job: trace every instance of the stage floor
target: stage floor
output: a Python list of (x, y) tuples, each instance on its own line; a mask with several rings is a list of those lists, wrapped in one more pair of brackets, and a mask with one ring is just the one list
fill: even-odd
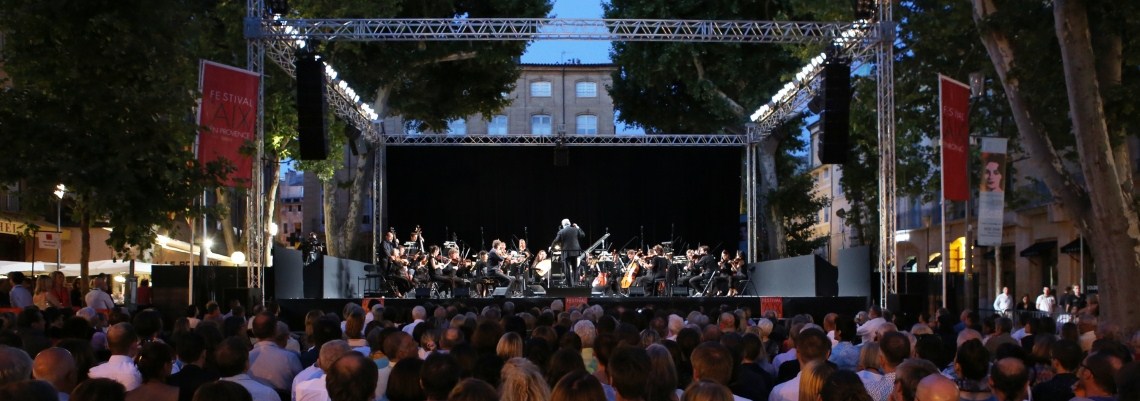
[(356, 298), (304, 299), (278, 299), (282, 309), (281, 317), (293, 328), (304, 327), (304, 316), (309, 311), (315, 309), (340, 315), (347, 303), (366, 305), (372, 299), (377, 299), (387, 308), (392, 308), (409, 322), (411, 309), (416, 306), (462, 305), (471, 308), (480, 309), (489, 305), (501, 305), (508, 301), (514, 303), (516, 312), (536, 307), (547, 308), (556, 300), (561, 300), (569, 307), (584, 304), (599, 305), (608, 311), (621, 306), (628, 308), (651, 308), (677, 314), (683, 317), (695, 310), (708, 314), (726, 309), (744, 308), (750, 310), (754, 317), (759, 316), (763, 311), (774, 310), (782, 317), (800, 314), (810, 314), (818, 321), (822, 321), (823, 315), (833, 312), (853, 316), (868, 306), (868, 297), (761, 297), (749, 296), (727, 297), (592, 297), (574, 294), (554, 294), (542, 297), (488, 298), (438, 299)]

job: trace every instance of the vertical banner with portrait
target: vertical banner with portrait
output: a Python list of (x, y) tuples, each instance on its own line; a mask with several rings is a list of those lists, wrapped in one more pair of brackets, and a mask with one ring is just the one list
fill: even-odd
[(981, 143), (981, 159), (979, 173), (979, 197), (978, 246), (997, 246), (1001, 244), (1004, 207), (1004, 195), (1007, 153), (1007, 139), (1001, 138), (983, 137)]
[(970, 90), (969, 86), (940, 74), (939, 79), (940, 128), (941, 140), (942, 176), (944, 199), (955, 201), (969, 201), (969, 190), (967, 182), (967, 176), (969, 129), (969, 104)]

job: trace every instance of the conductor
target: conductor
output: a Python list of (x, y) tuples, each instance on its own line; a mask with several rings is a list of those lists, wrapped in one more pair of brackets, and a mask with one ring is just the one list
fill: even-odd
[(585, 240), (585, 234), (576, 224), (572, 224), (568, 218), (561, 221), (561, 227), (551, 245), (552, 249), (555, 245), (561, 245), (564, 280), (564, 285), (571, 286), (578, 286), (578, 274), (577, 269), (582, 249), (580, 245), (580, 241)]

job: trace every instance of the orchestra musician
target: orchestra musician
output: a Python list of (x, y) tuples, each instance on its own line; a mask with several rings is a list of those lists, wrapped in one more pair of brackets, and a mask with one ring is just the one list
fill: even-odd
[[(458, 281), (453, 274), (449, 276), (443, 273), (447, 262), (441, 259), (440, 247), (432, 244), (429, 248), (429, 256), (427, 259), (427, 272), (431, 282), (438, 283), (440, 292), (450, 292), (458, 286)], [(458, 250), (452, 249), (457, 254)]]
[(744, 289), (742, 287), (743, 282), (747, 280), (747, 276), (744, 270), (744, 259), (739, 255), (730, 262), (732, 268), (730, 277), (731, 281), (730, 289), (728, 295), (729, 296), (736, 296), (743, 293)]
[(496, 239), (492, 243), (492, 249), (488, 256), (487, 264), (484, 272), (485, 276), (496, 279), (499, 286), (509, 286), (512, 281), (511, 277), (504, 274), (504, 269), (509, 256), (506, 251), (506, 243)]
[(425, 250), (423, 237), (422, 234), (422, 230), (418, 224), (410, 235), (409, 242), (412, 243), (410, 251), (412, 253), (420, 252)]
[[(489, 252), (485, 251), (479, 251), (477, 255), (477, 260), (473, 263), (468, 271), (470, 278), (474, 279), (485, 275), (485, 273), (489, 264)], [(476, 286), (476, 290), (480, 295), (482, 297), (486, 297), (490, 289), (483, 285), (480, 280)]]
[(404, 247), (398, 247), (393, 250), (393, 254), (391, 274), (387, 278), (394, 281), (397, 293), (397, 297), (401, 298), (414, 287), (411, 278), (409, 271), (410, 262), (403, 256)]
[[(544, 277), (536, 277), (535, 274), (540, 263), (541, 263), (547, 259), (547, 254), (545, 250), (538, 250), (534, 257), (526, 274), (531, 275), (537, 279), (546, 278)], [(524, 244), (526, 242), (519, 241)], [(530, 280), (533, 282), (534, 280)]]
[(730, 288), (731, 278), (733, 274), (731, 261), (732, 263), (731, 253), (727, 250), (722, 250), (720, 259), (717, 263), (717, 268), (716, 272), (711, 279), (715, 281), (712, 287), (712, 291), (717, 296), (723, 296), (728, 294)]
[(649, 256), (646, 275), (642, 279), (642, 284), (645, 289), (645, 294), (649, 295), (651, 294), (658, 295), (656, 283), (658, 278), (665, 278), (669, 264), (668, 260), (664, 257), (664, 248), (660, 245), (656, 245), (651, 250)]
[(386, 274), (391, 271), (394, 251), (397, 249), (398, 245), (395, 240), (395, 229), (389, 229), (391, 230), (385, 233), (379, 248), (378, 261), (382, 272)]
[(681, 276), (677, 281), (678, 284), (688, 286), (692, 279), (700, 274), (699, 268), (697, 266), (698, 256), (695, 250), (690, 249), (686, 251), (686, 258), (687, 262), (684, 268)]
[(556, 245), (561, 245), (563, 267), (564, 285), (571, 286), (577, 285), (579, 259), (582, 250), (580, 242), (585, 240), (585, 234), (576, 224), (572, 224), (568, 218), (561, 221), (561, 227), (550, 246), (552, 248)]
[(705, 281), (711, 279), (716, 273), (716, 262), (713, 256), (709, 254), (709, 248), (706, 244), (699, 247), (696, 252), (698, 259), (695, 266), (696, 272), (689, 282), (689, 287), (696, 293), (700, 295), (704, 288)]

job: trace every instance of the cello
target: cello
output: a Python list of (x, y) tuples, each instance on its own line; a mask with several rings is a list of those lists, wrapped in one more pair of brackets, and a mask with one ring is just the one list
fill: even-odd
[(641, 268), (640, 263), (640, 255), (636, 255), (631, 258), (630, 266), (623, 277), (620, 282), (620, 289), (628, 289), (633, 283), (634, 278), (639, 273)]

